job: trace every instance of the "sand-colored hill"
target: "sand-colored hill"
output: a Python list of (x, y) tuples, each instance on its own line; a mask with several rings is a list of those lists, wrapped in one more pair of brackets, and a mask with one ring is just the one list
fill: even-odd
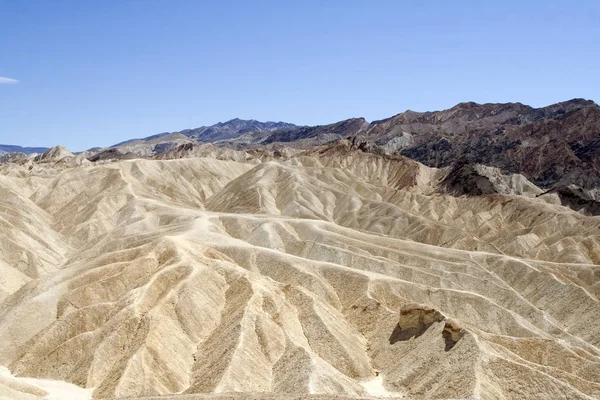
[[(297, 153), (251, 155), (231, 150), (181, 149), (166, 160), (139, 159), (97, 162), (64, 162), (76, 158), (61, 151), (60, 160), (42, 160), (0, 165), (0, 364), (12, 372), (0, 376), (0, 395), (42, 399), (50, 392), (26, 379), (59, 380), (90, 390), (95, 398), (155, 398), (171, 399), (230, 398), (366, 398), (392, 396), (416, 399), (599, 399), (600, 393), (600, 217), (587, 216), (545, 199), (528, 180), (518, 176), (505, 176), (481, 166), (468, 170), (467, 179), (454, 179), (451, 170), (429, 168), (409, 159), (366, 154), (345, 142)], [(472, 171), (487, 193), (457, 193), (450, 188), (470, 183)]]

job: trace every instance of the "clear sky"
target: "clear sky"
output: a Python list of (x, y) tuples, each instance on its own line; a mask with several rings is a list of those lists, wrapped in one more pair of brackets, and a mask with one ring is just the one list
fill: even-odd
[(370, 121), (385, 118), (409, 109), (423, 111), (448, 108), (461, 101), (494, 102), (518, 101), (538, 107), (580, 96), (600, 102), (600, 0), (546, 1), (529, 0), (511, 1), (410, 1), (294, 0), (214, 1), (144, 1), (110, 0), (94, 1), (0, 0), (0, 143), (39, 146), (63, 144), (73, 150), (110, 145), (126, 139), (212, 124), (234, 118), (284, 121), (299, 124), (323, 124), (361, 115)]

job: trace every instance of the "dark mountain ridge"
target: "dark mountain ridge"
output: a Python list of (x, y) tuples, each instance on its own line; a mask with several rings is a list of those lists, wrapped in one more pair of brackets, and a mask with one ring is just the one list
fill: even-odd
[(38, 153), (42, 153), (49, 149), (46, 147), (23, 147), (16, 145), (10, 145), (0, 144), (0, 155), (7, 153), (19, 152), (22, 153), (27, 154)]
[[(549, 187), (565, 179), (582, 187), (596, 187), (600, 185), (600, 107), (592, 101), (575, 99), (537, 109), (517, 103), (501, 104), (488, 104), (462, 103), (448, 110), (426, 113), (406, 112), (386, 120), (374, 122), (360, 138), (368, 143), (367, 147), (370, 151), (391, 154), (401, 154), (433, 167), (444, 167), (452, 165), (458, 160), (498, 167), (506, 172), (523, 174), (541, 187)], [(408, 137), (403, 146), (394, 146), (396, 138), (401, 133)]]
[(199, 142), (212, 143), (224, 140), (236, 138), (244, 134), (251, 132), (270, 132), (279, 129), (285, 129), (298, 128), (294, 124), (283, 122), (276, 122), (270, 121), (262, 122), (255, 120), (243, 120), (235, 117), (234, 119), (209, 126), (202, 126), (198, 128), (191, 129), (187, 129), (177, 132), (165, 132), (139, 139), (132, 139), (118, 143), (109, 147), (116, 147), (138, 141), (148, 141), (172, 134), (180, 134)]
[[(446, 167), (458, 162), (489, 165), (510, 173), (521, 173), (541, 187), (549, 188), (555, 185), (575, 184), (584, 188), (600, 187), (600, 107), (592, 101), (578, 98), (538, 108), (518, 103), (484, 103), (464, 102), (446, 110), (426, 112), (406, 111), (389, 118), (368, 123), (364, 118), (354, 118), (327, 125), (315, 126), (302, 126), (281, 122), (264, 122), (236, 119), (206, 127), (177, 132), (193, 142), (211, 143), (236, 149), (285, 146), (305, 149), (348, 138), (368, 152), (391, 155), (403, 155), (433, 167)], [(171, 142), (168, 146), (155, 146), (154, 151), (167, 150), (180, 145)], [(145, 141), (153, 140), (169, 134), (149, 136)]]
[[(139, 155), (147, 157), (185, 145), (197, 143), (207, 143), (239, 150), (264, 148), (277, 150), (286, 147), (305, 149), (348, 138), (361, 150), (378, 154), (406, 156), (432, 167), (450, 167), (460, 161), (463, 165), (480, 164), (498, 168), (507, 173), (520, 173), (542, 188), (564, 187), (573, 184), (585, 189), (600, 188), (600, 107), (591, 100), (573, 99), (539, 108), (535, 108), (521, 103), (485, 103), (464, 102), (446, 110), (426, 112), (406, 111), (389, 118), (368, 123), (364, 118), (353, 118), (328, 125), (310, 126), (297, 126), (292, 123), (235, 119), (209, 126), (155, 135), (142, 139), (131, 140), (112, 146), (124, 154)], [(43, 152), (46, 148), (21, 148), (17, 146), (0, 146), (0, 151)]]

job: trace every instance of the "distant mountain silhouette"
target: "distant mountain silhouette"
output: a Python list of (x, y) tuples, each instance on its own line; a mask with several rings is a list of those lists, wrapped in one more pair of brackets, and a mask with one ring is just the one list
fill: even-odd
[(49, 149), (46, 147), (23, 147), (16, 145), (10, 145), (0, 144), (0, 155), (13, 152), (19, 152), (27, 154), (38, 153), (42, 153)]

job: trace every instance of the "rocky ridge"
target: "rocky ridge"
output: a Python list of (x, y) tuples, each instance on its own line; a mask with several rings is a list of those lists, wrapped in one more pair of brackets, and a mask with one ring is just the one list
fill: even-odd
[(121, 158), (152, 157), (175, 150), (184, 145), (210, 144), (235, 150), (264, 149), (274, 151), (294, 149), (305, 150), (344, 139), (350, 139), (364, 151), (388, 155), (404, 155), (431, 167), (451, 167), (458, 163), (496, 167), (504, 174), (520, 174), (544, 190), (572, 185), (588, 190), (600, 187), (600, 107), (591, 100), (574, 99), (545, 107), (535, 108), (519, 103), (479, 104), (471, 102), (461, 103), (447, 110), (428, 112), (407, 111), (390, 118), (369, 123), (360, 117), (321, 126), (299, 126), (282, 122), (264, 122), (236, 119), (205, 127), (155, 135), (142, 139), (129, 140), (106, 149), (95, 149), (86, 153), (92, 161)]
[(450, 167), (458, 161), (498, 168), (505, 174), (521, 174), (544, 189), (560, 186), (576, 185), (584, 189), (593, 189), (600, 185), (600, 107), (590, 100), (575, 99), (540, 108), (535, 108), (518, 103), (491, 104), (461, 103), (447, 110), (431, 112), (406, 111), (390, 118), (369, 123), (362, 118), (355, 118), (328, 125), (310, 127), (281, 123), (260, 123), (256, 121), (234, 120), (208, 127), (152, 136), (143, 140), (130, 141), (115, 147), (124, 153), (131, 152), (138, 155), (151, 156), (172, 150), (183, 144), (211, 143), (236, 150), (263, 148), (274, 150), (282, 148), (306, 149), (347, 138), (361, 144), (363, 150), (379, 154), (406, 156), (432, 167)]

